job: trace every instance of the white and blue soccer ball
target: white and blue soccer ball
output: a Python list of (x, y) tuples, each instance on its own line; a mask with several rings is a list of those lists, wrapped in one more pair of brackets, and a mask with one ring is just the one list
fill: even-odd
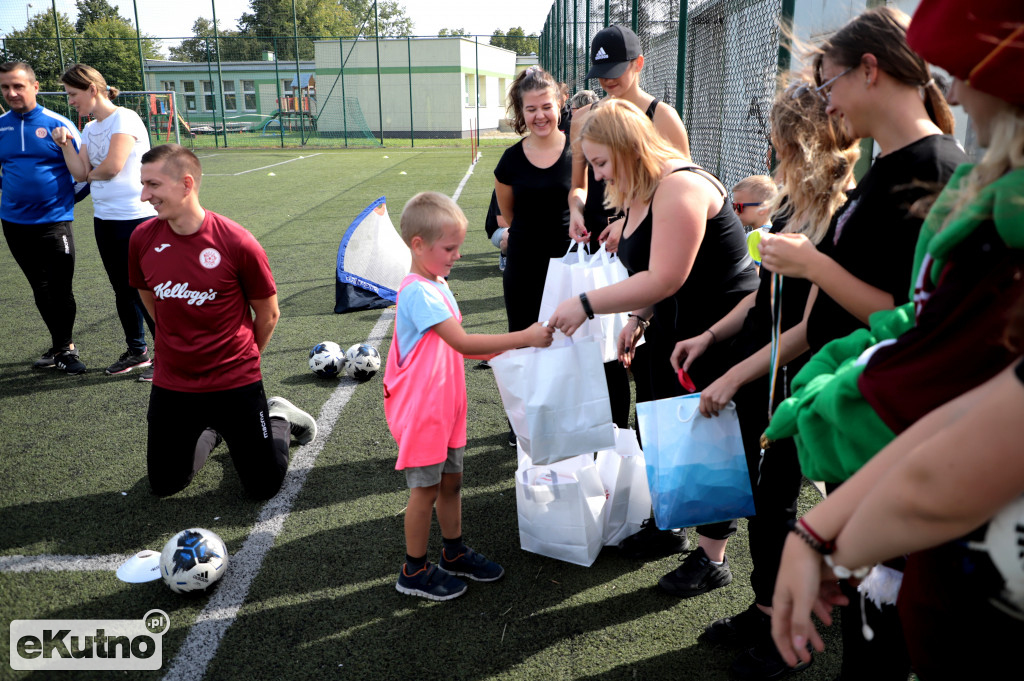
[(346, 362), (346, 357), (341, 348), (336, 342), (326, 341), (313, 346), (309, 354), (309, 367), (316, 375), (324, 377), (336, 377), (344, 371)]
[(170, 539), (162, 550), (159, 563), (161, 576), (166, 584), (176, 593), (201, 592), (207, 590), (223, 576), (227, 569), (229, 560), (227, 549), (222, 539), (214, 532), (201, 528), (193, 528), (181, 531)]
[(365, 381), (373, 377), (381, 367), (381, 359), (377, 350), (368, 344), (354, 344), (346, 351), (345, 356), (349, 375), (356, 380)]

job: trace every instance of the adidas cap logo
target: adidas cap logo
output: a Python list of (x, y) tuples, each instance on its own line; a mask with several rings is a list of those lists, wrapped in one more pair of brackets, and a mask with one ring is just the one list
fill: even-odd
[(603, 48), (604, 47), (600, 47), (597, 53), (594, 57), (594, 61), (608, 59), (609, 57)]

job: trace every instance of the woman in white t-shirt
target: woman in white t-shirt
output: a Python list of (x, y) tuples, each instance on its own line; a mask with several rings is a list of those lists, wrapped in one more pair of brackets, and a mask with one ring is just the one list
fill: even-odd
[[(82, 115), (94, 118), (83, 128), (81, 148), (77, 153), (64, 134), (54, 134), (55, 141), (62, 146), (67, 167), (77, 181), (89, 181), (94, 207), (95, 236), (99, 252), (115, 294), (117, 313), (124, 330), (127, 350), (104, 372), (109, 375), (126, 373), (136, 368), (147, 368), (153, 363), (146, 343), (145, 328), (147, 324), (155, 339), (155, 326), (140, 300), (138, 293), (128, 282), (128, 245), (131, 234), (138, 225), (156, 215), (155, 208), (141, 201), (141, 156), (150, 149), (149, 131), (136, 112), (114, 104), (111, 100), (120, 93), (117, 88), (107, 86), (105, 79), (95, 68), (82, 64), (73, 64), (60, 76), (70, 103)], [(145, 371), (141, 380), (153, 374)]]

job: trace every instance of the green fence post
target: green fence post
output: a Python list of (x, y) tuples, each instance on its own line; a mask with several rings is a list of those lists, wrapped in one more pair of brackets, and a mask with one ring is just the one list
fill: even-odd
[[(345, 82), (344, 73), (345, 61), (343, 39), (339, 36), (339, 52), (341, 59), (341, 70), (342, 98), (343, 120), (343, 128), (344, 132), (345, 146), (348, 147), (347, 120), (347, 103), (345, 95)], [(356, 37), (352, 40), (355, 41)]]
[(407, 35), (407, 44), (408, 66), (410, 109), (410, 146), (414, 148), (415, 144), (414, 123), (413, 91), (412, 82), (411, 41), (411, 37)]
[(297, 92), (296, 102), (297, 104), (297, 112), (300, 130), (300, 144), (305, 146), (305, 130), (303, 112), (302, 90), (301, 79), (301, 72), (297, 26), (297, 17), (295, 0), (292, 0), (293, 26), (293, 36), (295, 55), (296, 77), (296, 89), (292, 91)]
[(578, 50), (578, 0), (573, 0), (573, 86), (570, 91), (574, 92), (578, 82), (578, 69), (577, 67), (579, 59)]
[[(137, 45), (140, 62), (140, 73), (141, 85), (140, 89), (144, 91), (150, 89), (147, 86), (145, 74), (145, 61), (143, 53), (140, 28), (138, 15), (137, 2), (133, 0), (133, 4), (136, 26)], [(145, 106), (147, 131), (148, 132), (152, 131), (152, 118), (150, 106)], [(177, 120), (173, 122), (177, 131)]]
[(607, 28), (610, 24), (610, 0), (604, 0), (604, 27)]
[(378, 100), (379, 125), (381, 144), (382, 148), (384, 145), (383, 114), (382, 104), (381, 81), (381, 68), (379, 46), (379, 34), (378, 1), (374, 0), (375, 41), (377, 66)]
[[(211, 85), (211, 103), (212, 121), (214, 128), (214, 132), (215, 148), (219, 148), (219, 140), (215, 129), (217, 109), (216, 104), (216, 90), (214, 87), (215, 82), (213, 78), (211, 61), (210, 56), (210, 40), (208, 36), (204, 40), (205, 44), (208, 69), (208, 75)], [(201, 95), (205, 106), (205, 101), (206, 93), (202, 91)]]
[(677, 64), (675, 100), (673, 104), (685, 124), (687, 111), (684, 105), (685, 97), (685, 82), (687, 35), (688, 13), (688, 0), (680, 0), (680, 4), (677, 35)]
[[(591, 23), (590, 19), (592, 9), (591, 4), (591, 0), (586, 0), (585, 13), (586, 11), (585, 46), (585, 51), (588, 57), (588, 58), (585, 62), (589, 71), (589, 57), (591, 42)], [(590, 89), (589, 78), (584, 78), (584, 89)]]
[(474, 36), (475, 44), (475, 69), (474, 73), (475, 77), (474, 89), (475, 95), (475, 101), (476, 123), (475, 127), (476, 131), (476, 144), (479, 148), (480, 135), (479, 131), (480, 129), (479, 106), (480, 101), (479, 84), (479, 57), (478, 53), (479, 41), (479, 36)]
[(277, 96), (279, 128), (279, 137), (282, 150), (285, 146), (284, 139), (284, 132), (283, 128), (284, 122), (284, 117), (282, 107), (283, 94), (281, 88), (281, 81), (279, 69), (279, 63), (277, 37), (272, 37), (272, 45), (274, 50), (275, 76)]
[(52, 0), (52, 9), (59, 55), (60, 63), (60, 69), (61, 73), (66, 65), (62, 45), (60, 27), (57, 14), (56, 4), (56, 0)]
[[(219, 34), (217, 26), (216, 11), (216, 4), (215, 0), (211, 0), (213, 15), (213, 19), (214, 37), (216, 53), (218, 81), (221, 103), (221, 117), (224, 136), (225, 148), (228, 148), (228, 140), (225, 115), (225, 102), (223, 88), (223, 78), (219, 46)], [(216, 92), (218, 88), (215, 86), (214, 91)]]
[(638, 10), (639, 0), (632, 0), (632, 6), (631, 27), (634, 33), (639, 33), (639, 28), (638, 24), (639, 14)]

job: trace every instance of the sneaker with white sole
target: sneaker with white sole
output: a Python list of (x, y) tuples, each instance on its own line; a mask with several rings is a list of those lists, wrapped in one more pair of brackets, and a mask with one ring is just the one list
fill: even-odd
[(299, 444), (304, 445), (315, 439), (317, 431), (316, 421), (310, 414), (300, 409), (284, 398), (279, 396), (273, 396), (267, 400), (269, 416), (283, 418), (288, 421), (291, 433)]
[(69, 375), (77, 375), (85, 373), (87, 370), (86, 366), (80, 359), (79, 354), (77, 349), (67, 349), (57, 353), (54, 357), (54, 362), (56, 367)]
[(464, 546), (453, 556), (449, 557), (448, 548), (442, 548), (441, 558), (439, 562), (441, 568), (453, 575), (464, 576), (479, 582), (489, 582), (496, 581), (504, 575), (504, 568), (468, 547)]
[(465, 582), (454, 577), (445, 570), (432, 563), (427, 562), (413, 574), (407, 574), (407, 564), (403, 564), (396, 586), (396, 590), (404, 594), (417, 596), (437, 601), (445, 601), (454, 599), (464, 594), (468, 588)]
[(118, 360), (106, 368), (104, 373), (107, 375), (117, 375), (125, 373), (137, 368), (145, 368), (151, 365), (152, 361), (147, 348), (143, 348), (140, 352), (127, 351), (120, 356)]

